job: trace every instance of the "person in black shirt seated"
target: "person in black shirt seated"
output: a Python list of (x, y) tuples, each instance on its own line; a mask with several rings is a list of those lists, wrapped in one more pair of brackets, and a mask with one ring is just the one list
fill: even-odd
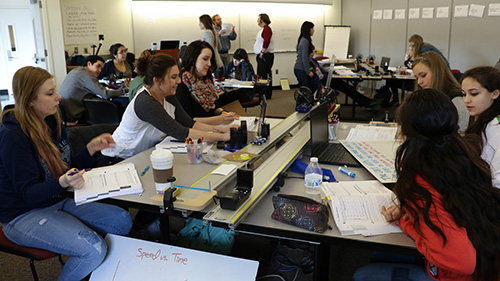
[[(223, 70), (223, 78), (235, 79), (243, 81), (253, 81), (255, 78), (255, 73), (253, 67), (249, 61), (247, 52), (244, 49), (240, 48), (234, 52), (232, 61), (225, 66)], [(231, 101), (238, 100), (241, 102), (247, 102), (253, 99), (255, 94), (254, 89), (246, 88), (238, 88), (233, 90), (228, 91), (220, 97), (219, 103), (227, 103)]]

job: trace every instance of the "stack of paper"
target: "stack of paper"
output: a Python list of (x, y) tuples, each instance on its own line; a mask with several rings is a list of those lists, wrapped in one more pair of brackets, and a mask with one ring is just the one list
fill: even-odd
[(84, 188), (74, 190), (75, 202), (78, 205), (106, 198), (133, 194), (142, 193), (143, 189), (136, 170), (133, 163), (126, 163), (106, 167), (96, 168), (84, 173), (83, 177), (85, 181)]
[(323, 191), (327, 197), (335, 222), (339, 230), (342, 235), (353, 235), (360, 234), (366, 236), (402, 232), (400, 228), (387, 222), (381, 213), (382, 205), (387, 207), (396, 204), (395, 194), (377, 181), (348, 181), (350, 182), (323, 183), (322, 187)]
[(394, 140), (398, 129), (397, 127), (381, 127), (377, 126), (357, 125), (355, 128), (351, 129), (346, 139), (347, 140)]

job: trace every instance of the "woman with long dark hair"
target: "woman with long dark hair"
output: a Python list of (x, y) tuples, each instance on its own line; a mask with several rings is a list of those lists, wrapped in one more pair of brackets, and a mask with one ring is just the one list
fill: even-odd
[(310, 79), (314, 76), (314, 70), (312, 70), (309, 64), (310, 58), (314, 48), (311, 37), (314, 33), (314, 24), (306, 20), (302, 25), (300, 34), (298, 39), (297, 48), (297, 58), (294, 67), (294, 73), (297, 78), (299, 83), (299, 87), (302, 86), (309, 87), (309, 83)]
[(224, 111), (221, 107), (218, 101), (219, 97), (219, 93), (214, 84), (212, 74), (215, 69), (214, 51), (210, 44), (204, 41), (197, 40), (190, 43), (183, 54), (181, 66), (181, 82), (177, 88), (176, 96), (180, 103), (183, 107), (187, 114), (196, 120), (200, 117), (210, 117), (203, 119), (203, 122), (209, 124), (229, 124), (236, 118), (234, 113), (222, 114)]
[(465, 72), (462, 77), (462, 82), (463, 100), (469, 112), (473, 119), (466, 131), (467, 138), (475, 136), (476, 140), (475, 144), (480, 144), (479, 151), (482, 151), (481, 157), (491, 166), (494, 187), (500, 188), (500, 99), (498, 98), (500, 94), (500, 70), (493, 67), (486, 66), (484, 67), (476, 67)]
[[(382, 213), (388, 221), (397, 223), (403, 231), (414, 239), (418, 250), (425, 258), (425, 266), (422, 270), (435, 280), (452, 280), (499, 281), (500, 255), (500, 207), (500, 190), (492, 186), (489, 166), (469, 144), (457, 132), (457, 124), (458, 116), (456, 108), (447, 96), (434, 89), (417, 90), (407, 97), (397, 111), (397, 121), (400, 125), (403, 142), (397, 151), (395, 162), (398, 178), (393, 190), (398, 200), (395, 204), (387, 208), (383, 207)], [(392, 268), (405, 268), (404, 264), (371, 264), (357, 271), (353, 280), (391, 280)], [(422, 278), (409, 278), (413, 280), (426, 280)]]
[[(223, 70), (222, 76), (226, 78), (239, 80), (242, 81), (251, 81), (255, 79), (255, 73), (252, 65), (249, 60), (247, 52), (243, 48), (239, 48), (234, 52), (232, 61), (225, 66)], [(255, 94), (254, 89), (242, 88), (236, 88), (228, 91), (224, 94), (224, 98), (231, 101), (238, 100), (241, 102), (247, 102), (252, 100)]]

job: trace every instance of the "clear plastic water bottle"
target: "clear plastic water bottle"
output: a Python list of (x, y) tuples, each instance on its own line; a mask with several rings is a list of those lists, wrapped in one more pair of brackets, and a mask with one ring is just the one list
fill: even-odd
[(319, 201), (321, 200), (321, 193), (320, 188), (322, 184), (323, 174), (322, 170), (318, 163), (318, 159), (319, 158), (315, 157), (310, 158), (310, 162), (305, 171), (305, 192), (307, 196), (314, 200)]

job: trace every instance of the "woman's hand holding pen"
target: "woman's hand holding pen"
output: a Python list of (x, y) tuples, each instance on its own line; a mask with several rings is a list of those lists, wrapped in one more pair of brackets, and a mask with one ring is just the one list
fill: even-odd
[(83, 175), (85, 172), (85, 168), (80, 171), (75, 168), (71, 168), (73, 169), (69, 169), (66, 173), (59, 177), (59, 185), (64, 188), (67, 188), (71, 186), (77, 189), (79, 189), (83, 187), (85, 182)]
[(95, 154), (95, 152), (100, 151), (103, 149), (108, 148), (113, 144), (115, 144), (115, 142), (109, 133), (105, 133), (93, 139), (87, 144), (87, 148), (91, 156)]
[(231, 123), (235, 120), (239, 118), (234, 112), (227, 112), (223, 111), (219, 116), (220, 120), (220, 124), (226, 125)]
[(399, 220), (401, 216), (403, 216), (403, 220), (406, 220), (405, 221), (409, 219), (409, 217), (406, 213), (402, 212), (400, 206), (395, 205), (391, 205), (391, 206), (387, 208), (384, 206), (382, 206), (381, 213), (388, 222), (393, 223), (396, 225), (399, 225)]

